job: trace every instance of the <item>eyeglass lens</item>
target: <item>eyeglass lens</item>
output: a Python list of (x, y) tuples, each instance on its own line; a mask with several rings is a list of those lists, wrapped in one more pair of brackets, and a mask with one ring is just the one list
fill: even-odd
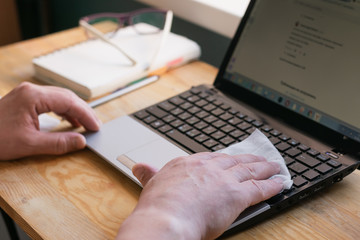
[[(165, 24), (166, 14), (167, 13), (161, 12), (145, 12), (139, 14), (133, 15), (131, 20), (134, 27), (136, 31), (140, 34), (151, 34), (156, 33), (163, 29)], [(145, 27), (140, 23), (145, 23), (150, 25), (152, 26), (151, 28)]]

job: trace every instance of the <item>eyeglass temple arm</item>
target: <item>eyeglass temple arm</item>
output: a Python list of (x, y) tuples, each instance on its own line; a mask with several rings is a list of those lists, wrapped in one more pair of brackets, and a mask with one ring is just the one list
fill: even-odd
[(152, 59), (148, 68), (146, 69), (151, 72), (153, 69), (161, 50), (165, 44), (167, 38), (171, 30), (172, 23), (173, 17), (173, 12), (170, 10), (169, 10), (166, 15), (165, 23), (160, 42), (156, 51), (156, 53)]
[(136, 63), (137, 62), (126, 53), (118, 46), (105, 37), (104, 37), (103, 33), (102, 33), (98, 30), (89, 24), (85, 21), (84, 20), (80, 20), (79, 23), (79, 25), (83, 27), (88, 31), (94, 35), (96, 37), (105, 42), (109, 44), (115, 48), (119, 51), (126, 57), (131, 61), (133, 67)]

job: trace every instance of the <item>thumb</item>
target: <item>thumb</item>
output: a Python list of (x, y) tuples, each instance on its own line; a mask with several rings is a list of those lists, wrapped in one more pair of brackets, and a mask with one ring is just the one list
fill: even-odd
[(37, 135), (36, 142), (36, 146), (35, 148), (38, 154), (62, 154), (70, 152), (77, 150), (82, 149), (86, 146), (86, 141), (84, 136), (78, 133), (74, 132), (62, 132), (52, 133), (46, 132), (48, 133), (41, 133)]
[(144, 188), (145, 186), (148, 182), (158, 171), (158, 170), (146, 164), (142, 163), (137, 163), (132, 169), (132, 171), (134, 175), (141, 183)]

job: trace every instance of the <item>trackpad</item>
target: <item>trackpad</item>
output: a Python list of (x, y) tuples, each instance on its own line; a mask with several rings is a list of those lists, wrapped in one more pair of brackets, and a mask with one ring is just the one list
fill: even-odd
[(133, 165), (140, 162), (148, 164), (156, 168), (160, 169), (169, 161), (177, 157), (188, 155), (189, 154), (167, 140), (128, 116), (124, 116), (104, 124), (98, 132), (85, 134), (87, 141), (87, 146), (106, 160), (137, 182), (131, 171)]

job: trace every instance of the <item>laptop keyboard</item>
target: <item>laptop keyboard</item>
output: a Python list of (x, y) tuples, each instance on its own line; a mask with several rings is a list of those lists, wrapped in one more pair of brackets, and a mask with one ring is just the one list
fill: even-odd
[(303, 144), (272, 127), (265, 124), (261, 121), (248, 116), (240, 112), (233, 108), (228, 104), (214, 97), (212, 91), (193, 88), (192, 89), (162, 102), (139, 111), (132, 115), (160, 133), (165, 135), (172, 140), (192, 152), (216, 151), (235, 143), (240, 142), (249, 136), (256, 128), (262, 131), (283, 156), (294, 183), (292, 188), (301, 188), (340, 167), (341, 163)]

